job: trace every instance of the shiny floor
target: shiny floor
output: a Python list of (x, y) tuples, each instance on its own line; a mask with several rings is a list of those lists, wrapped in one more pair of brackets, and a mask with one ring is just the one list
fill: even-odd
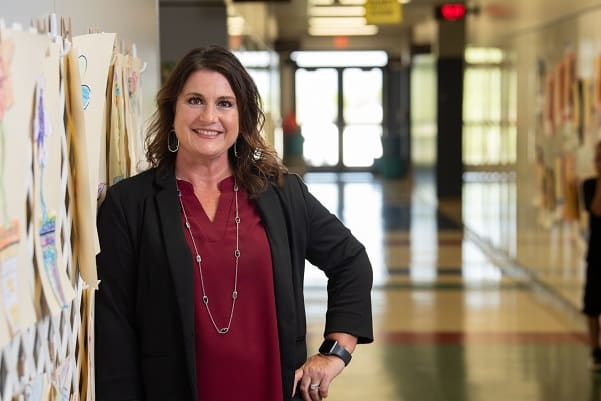
[[(309, 173), (303, 176), (310, 189), (333, 213), (337, 214), (366, 246), (374, 267), (373, 303), (375, 343), (357, 347), (352, 362), (331, 386), (328, 401), (374, 400), (379, 401), (492, 401), (500, 400), (529, 401), (584, 401), (601, 400), (601, 375), (590, 372), (584, 320), (578, 312), (582, 275), (577, 264), (566, 263), (574, 274), (534, 274), (523, 267), (529, 264), (548, 273), (547, 256), (560, 251), (549, 248), (549, 241), (538, 239), (539, 247), (520, 268), (513, 257), (514, 247), (520, 247), (515, 210), (507, 206), (506, 197), (515, 196), (515, 185), (504, 179), (466, 180), (462, 205), (436, 202), (432, 177), (427, 171), (413, 174), (409, 179), (391, 180), (358, 173)], [(314, 353), (321, 340), (325, 307), (325, 280), (317, 269), (309, 265), (306, 277), (306, 298), (309, 323), (309, 351)]]

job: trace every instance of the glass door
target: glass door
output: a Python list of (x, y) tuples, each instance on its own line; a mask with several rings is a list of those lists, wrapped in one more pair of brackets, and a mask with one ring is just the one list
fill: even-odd
[(381, 142), (383, 117), (382, 96), (382, 70), (378, 68), (365, 69), (359, 68), (344, 68), (342, 72), (343, 114), (344, 118), (342, 123), (342, 159), (344, 166), (353, 168), (362, 167), (371, 167), (375, 159), (382, 156), (382, 147)]
[(381, 139), (383, 118), (382, 95), (382, 68), (338, 68), (299, 68), (296, 72), (295, 80), (297, 120), (301, 127), (304, 143), (303, 153), (308, 168), (326, 170), (361, 169), (366, 170), (372, 167), (375, 159), (382, 155)]
[(301, 68), (296, 71), (295, 81), (297, 121), (301, 128), (304, 139), (303, 154), (308, 167), (336, 167), (340, 161), (338, 149), (339, 143), (338, 118), (338, 71), (334, 68), (327, 68), (307, 69)]

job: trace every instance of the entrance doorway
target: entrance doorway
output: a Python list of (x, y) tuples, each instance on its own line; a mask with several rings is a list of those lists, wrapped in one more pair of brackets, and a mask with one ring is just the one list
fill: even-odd
[[(349, 170), (369, 171), (373, 169), (374, 159), (381, 157), (382, 153), (381, 137), (383, 132), (383, 67), (386, 63), (386, 54), (382, 52), (298, 52), (306, 57), (296, 57), (295, 90), (296, 114), (304, 139), (304, 147), (303, 152), (308, 170), (344, 171)], [(308, 53), (318, 53), (312, 62), (307, 61)], [(335, 53), (331, 59), (325, 53)]]

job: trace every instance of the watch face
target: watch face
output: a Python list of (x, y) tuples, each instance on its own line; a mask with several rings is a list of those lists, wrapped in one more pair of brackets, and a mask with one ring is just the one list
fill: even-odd
[(319, 349), (319, 352), (323, 354), (329, 354), (337, 343), (335, 340), (330, 339), (326, 339), (322, 344)]
[(336, 356), (340, 358), (344, 361), (345, 367), (349, 363), (352, 357), (350, 353), (346, 349), (339, 345), (337, 341), (330, 339), (326, 339), (322, 344), (319, 349), (319, 353), (325, 355), (332, 355)]

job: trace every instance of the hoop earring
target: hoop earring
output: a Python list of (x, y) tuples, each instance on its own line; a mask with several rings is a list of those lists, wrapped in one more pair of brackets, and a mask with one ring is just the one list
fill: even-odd
[[(168, 150), (173, 153), (176, 153), (179, 149), (179, 141), (175, 133), (175, 132), (174, 128), (169, 132), (168, 137), (168, 141), (167, 146), (168, 144)], [(174, 140), (171, 140), (173, 136)]]

